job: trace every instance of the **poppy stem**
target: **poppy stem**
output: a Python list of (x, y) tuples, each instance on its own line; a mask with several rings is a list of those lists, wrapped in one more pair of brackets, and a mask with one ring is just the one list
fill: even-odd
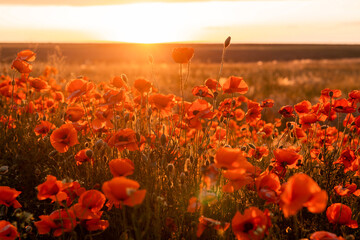
[(85, 112), (88, 124), (91, 131), (91, 136), (94, 137), (93, 129), (90, 122), (86, 107), (83, 100), (82, 96), (80, 97), (81, 101), (81, 102)]

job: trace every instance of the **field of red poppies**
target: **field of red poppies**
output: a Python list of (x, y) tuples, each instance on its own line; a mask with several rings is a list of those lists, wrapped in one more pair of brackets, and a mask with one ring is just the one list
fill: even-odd
[[(159, 90), (167, 87), (155, 84), (156, 77), (130, 79), (124, 74), (112, 78), (108, 81), (94, 82), (88, 75), (57, 82), (59, 70), (53, 66), (45, 66), (40, 74), (34, 74), (31, 69), (36, 63), (36, 54), (31, 50), (20, 50), (8, 69), (0, 76), (0, 239), (173, 239), (236, 239), (245, 240), (274, 239), (359, 239), (360, 199), (359, 179), (360, 171), (360, 89), (352, 89), (346, 92), (333, 88), (325, 88), (318, 92), (318, 98), (303, 100), (291, 105), (283, 104), (277, 109), (276, 99), (263, 97), (264, 91), (257, 93), (258, 82), (251, 86), (245, 77), (233, 75), (224, 76), (223, 61), (217, 73), (200, 84), (185, 88), (192, 70), (190, 64), (196, 48), (175, 48), (170, 54), (177, 65), (176, 80), (179, 94), (163, 93)], [(230, 43), (229, 37), (224, 43), (223, 58)], [(149, 57), (149, 65), (154, 64), (154, 59)], [(195, 99), (189, 102), (189, 94)]]

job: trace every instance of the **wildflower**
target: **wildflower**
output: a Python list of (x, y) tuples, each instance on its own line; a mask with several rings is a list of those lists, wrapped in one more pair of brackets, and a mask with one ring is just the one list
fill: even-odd
[(64, 233), (67, 232), (71, 232), (75, 227), (77, 223), (76, 222), (76, 217), (73, 211), (69, 209), (60, 209), (62, 210), (57, 210), (53, 212), (49, 215), (44, 215), (38, 216), (41, 220), (34, 223), (37, 228), (39, 234), (48, 234), (52, 229), (53, 231), (53, 236), (56, 237), (60, 236)]
[(172, 57), (175, 62), (180, 64), (184, 64), (189, 63), (192, 58), (194, 54), (194, 49), (192, 48), (174, 48), (172, 53)]
[(283, 190), (280, 196), (280, 207), (281, 207), (285, 217), (291, 216), (296, 214), (303, 206), (307, 207), (310, 212), (315, 213), (319, 213), (324, 211), (326, 207), (327, 203), (328, 196), (326, 191), (322, 190), (318, 185), (312, 178), (305, 174), (296, 174), (289, 178), (288, 182), (283, 185)]
[(50, 130), (55, 128), (55, 126), (51, 123), (47, 121), (41, 121), (41, 123), (36, 126), (34, 130), (35, 134), (38, 135), (42, 135), (43, 138)]
[(94, 219), (86, 220), (84, 224), (86, 229), (89, 231), (95, 231), (99, 230), (103, 231), (110, 226), (108, 220), (102, 220), (99, 218), (96, 219)]
[(115, 177), (111, 180), (103, 183), (102, 190), (109, 201), (108, 205), (110, 209), (114, 205), (118, 208), (124, 205), (133, 207), (133, 206), (141, 204), (145, 198), (146, 190), (138, 190), (140, 186), (138, 182), (128, 179), (124, 177)]
[(268, 108), (272, 108), (274, 105), (274, 100), (270, 99), (267, 99), (263, 100), (260, 106), (263, 108), (265, 107)]
[(126, 158), (121, 158), (123, 159), (114, 159), (109, 162), (109, 164), (110, 170), (114, 178), (115, 177), (132, 175), (134, 172), (134, 164), (131, 160)]
[(267, 209), (263, 212), (256, 207), (250, 207), (244, 211), (244, 215), (237, 211), (232, 220), (232, 229), (235, 235), (238, 240), (261, 240), (268, 231), (271, 226), (270, 213)]
[(4, 205), (8, 207), (12, 206), (12, 207), (16, 208), (20, 208), (22, 207), (21, 205), (16, 199), (21, 193), (21, 191), (17, 191), (16, 189), (11, 188), (7, 186), (0, 186), (0, 205)]
[(189, 204), (187, 210), (187, 212), (193, 213), (199, 210), (201, 206), (201, 204), (196, 197), (191, 197), (189, 200)]
[(8, 222), (4, 220), (0, 220), (0, 239), (3, 240), (14, 240), (20, 236), (18, 232), (17, 233), (17, 228), (9, 222)]
[(17, 54), (17, 58), (20, 60), (29, 62), (33, 62), (35, 60), (36, 56), (36, 55), (33, 51), (29, 50), (23, 50), (18, 53)]
[(244, 162), (247, 162), (245, 155), (239, 148), (219, 148), (216, 154), (215, 159), (215, 166), (219, 168), (229, 169), (233, 169), (241, 167)]
[(326, 231), (318, 231), (311, 234), (310, 239), (311, 240), (345, 240), (344, 238), (336, 236), (337, 235)]
[(255, 182), (258, 194), (260, 198), (264, 199), (268, 203), (277, 203), (279, 199), (280, 191), (281, 186), (280, 183), (279, 177), (275, 174), (271, 173), (264, 173), (257, 178)]
[(216, 91), (217, 89), (217, 88), (221, 87), (221, 86), (218, 81), (217, 81), (214, 79), (210, 78), (206, 80), (205, 83), (206, 86), (213, 91)]
[(152, 83), (149, 81), (145, 79), (141, 78), (137, 79), (136, 79), (134, 83), (134, 88), (142, 94), (140, 95), (144, 95), (144, 93), (149, 93), (152, 88)]
[(126, 82), (119, 76), (116, 76), (111, 80), (110, 85), (111, 83), (114, 87), (119, 88), (124, 88), (126, 91), (130, 89), (129, 88)]
[(211, 93), (209, 88), (206, 86), (197, 86), (192, 89), (192, 93), (194, 96), (203, 97), (207, 97), (212, 98), (214, 97), (212, 93)]
[(158, 94), (154, 94), (149, 97), (149, 103), (154, 107), (158, 109), (161, 113), (165, 115), (169, 115), (170, 114), (173, 107), (175, 106), (174, 95), (171, 94), (167, 95)]
[(223, 84), (223, 92), (226, 93), (238, 93), (243, 94), (247, 93), (248, 89), (248, 85), (245, 82), (242, 77), (240, 77), (230, 76)]
[(289, 105), (281, 107), (281, 110), (280, 108), (279, 112), (282, 116), (286, 118), (291, 117), (295, 117), (294, 112), (293, 114), (294, 110), (293, 107)]
[(74, 182), (67, 183), (63, 185), (63, 190), (61, 190), (67, 194), (67, 198), (66, 200), (67, 206), (70, 206), (74, 200), (78, 197), (82, 195), (86, 190), (83, 186), (82, 188), (81, 186), (78, 182), (74, 181)]
[(66, 119), (71, 121), (72, 122), (76, 122), (80, 120), (85, 114), (85, 112), (83, 108), (79, 106), (70, 106), (72, 107), (68, 107), (65, 113), (65, 117)]
[(346, 205), (339, 203), (335, 203), (328, 207), (328, 208), (326, 212), (326, 215), (330, 223), (336, 224), (345, 225), (351, 228), (358, 228), (358, 224), (355, 220), (351, 220), (352, 210)]
[(19, 73), (27, 74), (31, 72), (32, 70), (32, 65), (29, 63), (25, 61), (19, 59), (15, 59), (12, 64), (11, 67), (12, 69), (16, 69)]
[(93, 156), (92, 158), (93, 153), (91, 149), (88, 148), (86, 149), (81, 150), (75, 155), (76, 165), (80, 165), (85, 162), (88, 162), (93, 163)]
[(82, 79), (73, 79), (75, 80), (71, 80), (66, 86), (66, 91), (69, 93), (68, 100), (72, 100), (73, 99), (84, 95), (91, 91), (94, 87), (94, 84), (86, 80)]
[(82, 219), (99, 219), (101, 216), (102, 212), (100, 211), (102, 208), (106, 200), (105, 196), (100, 191), (96, 190), (88, 190), (81, 194), (80, 199), (79, 197), (78, 203), (73, 206), (73, 210), (77, 218)]
[(347, 184), (343, 187), (342, 185), (338, 185), (334, 187), (335, 192), (339, 195), (342, 196), (351, 196), (349, 195), (354, 194), (356, 196), (360, 196), (360, 189), (357, 189), (357, 185), (354, 183), (350, 184)]
[(51, 134), (50, 139), (51, 144), (58, 152), (63, 153), (68, 151), (69, 147), (73, 146), (79, 143), (78, 141), (77, 132), (73, 125), (69, 123), (70, 124), (64, 124), (59, 128), (57, 129)]
[(60, 202), (67, 198), (67, 194), (66, 193), (61, 190), (63, 190), (63, 186), (62, 182), (57, 180), (56, 177), (55, 177), (51, 175), (47, 175), (47, 180), (43, 183), (37, 186), (38, 193), (37, 198), (40, 200), (44, 200), (48, 198), (52, 200), (53, 203), (55, 201)]
[(227, 230), (229, 228), (230, 224), (231, 223), (223, 222), (223, 223), (219, 221), (209, 218), (207, 218), (203, 216), (202, 215), (199, 219), (199, 222), (197, 231), (196, 236), (199, 238), (202, 234), (205, 229), (209, 227), (213, 228), (218, 231), (223, 232)]
[(136, 134), (132, 129), (128, 128), (124, 129), (117, 130), (119, 131), (115, 133), (109, 138), (108, 143), (110, 147), (115, 147), (119, 149), (121, 151), (125, 149), (125, 148), (129, 150), (129, 151), (133, 151), (138, 150), (138, 147), (136, 138)]

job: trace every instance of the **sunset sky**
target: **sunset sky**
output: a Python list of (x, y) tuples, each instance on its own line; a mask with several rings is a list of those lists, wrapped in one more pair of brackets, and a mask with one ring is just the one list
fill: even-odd
[(232, 36), (233, 42), (244, 43), (353, 43), (360, 44), (360, 0), (354, 0), (294, 0), (232, 1), (151, 1), (145, 0), (141, 1), (97, 0), (64, 0), (60, 1), (52, 0), (0, 0), (0, 42), (134, 42), (145, 43), (168, 42), (197, 42), (214, 43), (223, 42), (227, 36)]

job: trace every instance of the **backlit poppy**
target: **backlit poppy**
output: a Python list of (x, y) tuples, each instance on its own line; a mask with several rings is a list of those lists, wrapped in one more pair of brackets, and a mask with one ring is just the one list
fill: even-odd
[(82, 79), (73, 79), (75, 80), (71, 80), (66, 86), (66, 91), (69, 93), (68, 100), (75, 99), (73, 98), (79, 97), (89, 92), (94, 88), (94, 84), (86, 80)]
[(46, 90), (50, 89), (50, 87), (46, 81), (42, 79), (38, 78), (31, 78), (29, 79), (30, 85), (30, 86), (34, 88), (37, 91)]
[(8, 207), (12, 206), (14, 208), (18, 208), (22, 207), (21, 205), (16, 199), (21, 193), (21, 191), (17, 191), (16, 189), (11, 188), (7, 186), (0, 186), (0, 205), (6, 205), (4, 206)]
[(210, 89), (206, 86), (196, 86), (192, 89), (192, 93), (194, 96), (203, 97), (213, 98), (214, 97), (213, 95), (210, 91)]
[(357, 189), (357, 185), (354, 183), (350, 184), (346, 184), (345, 186), (339, 185), (335, 186), (334, 189), (337, 194), (341, 196), (351, 196), (349, 195), (354, 194), (356, 196), (360, 196), (360, 189)]
[(8, 222), (4, 220), (0, 220), (0, 239), (3, 240), (14, 240), (20, 236), (18, 232), (16, 227), (9, 222)]
[(50, 233), (51, 230), (53, 230), (53, 236), (56, 237), (60, 236), (64, 233), (66, 232), (70, 232), (74, 229), (77, 224), (76, 221), (76, 217), (73, 211), (69, 209), (60, 209), (62, 210), (57, 210), (53, 212), (49, 215), (44, 215), (38, 216), (41, 220), (34, 223), (37, 228), (39, 234), (41, 235)]
[(311, 234), (310, 239), (311, 240), (346, 240), (342, 237), (339, 237), (335, 234), (325, 231), (318, 231)]
[(109, 162), (110, 172), (112, 173), (113, 177), (124, 176), (132, 175), (134, 172), (134, 164), (131, 160), (126, 158), (121, 158), (123, 159), (114, 159)]
[(29, 63), (25, 61), (19, 59), (15, 59), (12, 64), (11, 67), (13, 69), (15, 69), (20, 73), (28, 74), (29, 73), (32, 71), (32, 65)]
[(215, 160), (215, 165), (217, 168), (232, 169), (238, 168), (241, 167), (244, 162), (247, 162), (244, 152), (240, 151), (242, 150), (238, 148), (219, 148), (216, 153)]
[(85, 223), (85, 228), (89, 231), (96, 231), (100, 230), (103, 231), (110, 226), (108, 220), (102, 220), (98, 218), (99, 219), (94, 219), (86, 220)]
[(76, 122), (80, 120), (85, 114), (85, 112), (83, 108), (79, 106), (71, 106), (69, 107), (68, 107), (65, 113), (65, 117), (66, 119), (71, 121), (72, 122)]
[(281, 107), (281, 110), (280, 108), (279, 112), (282, 116), (286, 118), (290, 117), (294, 117), (295, 116), (293, 112), (294, 112), (294, 110), (292, 106), (289, 105)]
[(102, 190), (109, 201), (109, 209), (113, 205), (118, 208), (124, 205), (133, 207), (133, 206), (141, 204), (145, 198), (146, 190), (138, 190), (140, 186), (138, 182), (128, 179), (125, 177), (115, 177), (111, 180), (103, 183)]
[(328, 208), (326, 212), (326, 215), (330, 223), (336, 224), (345, 225), (351, 228), (358, 228), (358, 225), (357, 221), (351, 219), (352, 212), (351, 208), (346, 205), (339, 203), (335, 203), (328, 207)]
[(53, 131), (53, 132), (50, 137), (50, 140), (51, 144), (58, 152), (63, 153), (68, 151), (69, 147), (73, 146), (79, 143), (78, 141), (77, 132), (73, 125), (69, 123), (70, 124), (64, 124), (59, 128)]
[(152, 83), (149, 81), (143, 78), (138, 78), (140, 79), (136, 79), (134, 83), (134, 88), (142, 94), (150, 92), (150, 91), (152, 87)]
[(73, 209), (75, 214), (77, 218), (82, 219), (99, 219), (101, 216), (102, 212), (100, 211), (102, 208), (106, 200), (105, 196), (100, 191), (96, 190), (89, 190), (83, 193), (82, 193), (78, 201), (78, 203), (73, 206)]
[(154, 107), (158, 109), (161, 113), (165, 115), (169, 115), (170, 114), (173, 107), (175, 106), (174, 95), (171, 94), (167, 95), (158, 94), (154, 94), (149, 97), (149, 103)]
[(248, 89), (248, 85), (245, 82), (242, 77), (240, 77), (230, 76), (223, 84), (223, 92), (226, 93), (238, 93), (243, 94), (247, 93)]
[(223, 232), (227, 230), (229, 228), (230, 224), (230, 223), (225, 222), (221, 222), (210, 218), (207, 218), (203, 216), (202, 215), (199, 219), (199, 222), (197, 231), (196, 236), (199, 238), (202, 234), (206, 228), (210, 227), (218, 231)]
[(216, 91), (220, 86), (221, 88), (221, 86), (218, 81), (217, 81), (214, 79), (210, 78), (206, 80), (205, 83), (206, 86), (213, 91)]
[(80, 165), (85, 162), (90, 162), (92, 165), (93, 161), (93, 151), (91, 149), (87, 148), (87, 149), (80, 150), (75, 156), (76, 164), (79, 165)]
[(110, 147), (115, 147), (119, 149), (121, 151), (125, 149), (125, 148), (129, 150), (129, 151), (133, 151), (138, 150), (138, 147), (136, 138), (136, 134), (132, 129), (128, 128), (124, 129), (120, 129), (109, 138), (108, 143)]
[(121, 79), (123, 78), (119, 76), (115, 76), (111, 81), (110, 83), (115, 87), (118, 88), (124, 88), (125, 90), (129, 90), (129, 88), (126, 82), (123, 81), (125, 80)]
[(53, 203), (55, 201), (60, 202), (67, 198), (67, 194), (66, 193), (61, 190), (63, 190), (63, 186), (62, 182), (57, 180), (56, 177), (55, 177), (51, 175), (47, 175), (47, 180), (43, 183), (37, 186), (38, 193), (36, 197), (40, 200), (44, 200), (48, 198), (52, 200)]
[(238, 240), (259, 240), (263, 239), (264, 235), (268, 233), (268, 230), (271, 226), (270, 213), (267, 209), (263, 212), (256, 207), (251, 207), (246, 209), (242, 215), (238, 210), (232, 220), (232, 229), (235, 235)]
[(26, 49), (28, 50), (23, 50), (18, 53), (17, 54), (17, 58), (21, 60), (29, 62), (33, 62), (36, 58), (36, 53), (33, 52), (33, 51)]
[(175, 62), (181, 64), (185, 64), (189, 62), (192, 58), (194, 54), (194, 49), (192, 48), (187, 48), (181, 47), (179, 48), (174, 48), (172, 52), (172, 57)]
[(297, 213), (303, 206), (308, 208), (309, 211), (313, 213), (320, 213), (324, 211), (326, 207), (327, 203), (328, 196), (326, 191), (322, 190), (318, 185), (312, 178), (305, 174), (296, 174), (289, 178), (288, 182), (284, 184), (282, 192), (280, 196), (280, 207), (281, 207), (285, 217), (288, 217)]

